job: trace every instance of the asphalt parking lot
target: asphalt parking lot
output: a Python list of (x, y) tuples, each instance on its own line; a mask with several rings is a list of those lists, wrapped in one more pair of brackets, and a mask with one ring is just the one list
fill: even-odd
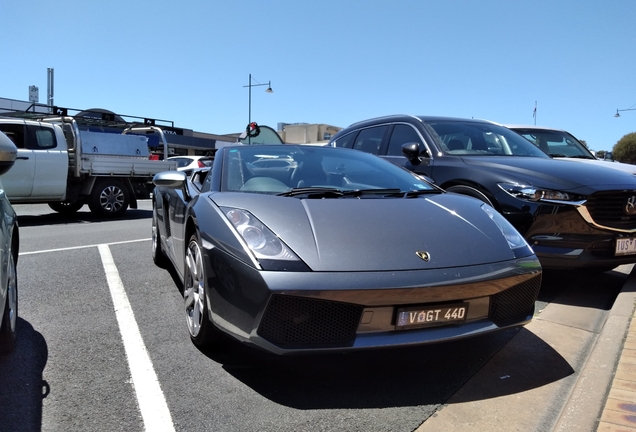
[(599, 275), (546, 273), (535, 319), (527, 327), (459, 341), (413, 348), (335, 355), (276, 357), (227, 341), (219, 352), (200, 352), (189, 341), (183, 320), (180, 282), (171, 272), (154, 266), (150, 257), (150, 202), (146, 202), (119, 221), (97, 220), (85, 211), (72, 221), (51, 213), (46, 205), (16, 206), (20, 219), (22, 241), (18, 269), (20, 296), (19, 343), (16, 352), (0, 361), (0, 430), (110, 430), (323, 431), (553, 430), (563, 418), (562, 413), (575, 390), (616, 297), (628, 277), (630, 267)]

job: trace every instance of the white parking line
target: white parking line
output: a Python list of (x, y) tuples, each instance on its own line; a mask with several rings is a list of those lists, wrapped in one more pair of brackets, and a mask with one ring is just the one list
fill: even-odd
[[(42, 250), (27, 252), (20, 252), (19, 255), (20, 256), (37, 254), (46, 253), (64, 251), (80, 249), (89, 248), (99, 247), (101, 244), (94, 244), (90, 245), (86, 245), (71, 247), (60, 248), (54, 249)], [(112, 245), (132, 243), (136, 242), (149, 241), (152, 239), (150, 238), (143, 239), (139, 239), (108, 243), (107, 245)]]
[(98, 248), (100, 253), (107, 279), (115, 310), (118, 323), (129, 365), (134, 388), (146, 431), (162, 431), (171, 432), (175, 430), (169, 409), (145, 345), (143, 341), (130, 304), (109, 248), (107, 244), (99, 244)]

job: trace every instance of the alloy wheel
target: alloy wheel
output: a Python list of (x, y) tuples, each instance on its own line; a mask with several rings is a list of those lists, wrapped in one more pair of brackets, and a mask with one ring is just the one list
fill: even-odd
[(187, 324), (190, 334), (193, 338), (197, 337), (201, 329), (204, 313), (205, 301), (203, 260), (200, 248), (196, 239), (192, 239), (188, 246), (185, 259), (186, 271), (186, 275), (184, 283), (184, 294)]

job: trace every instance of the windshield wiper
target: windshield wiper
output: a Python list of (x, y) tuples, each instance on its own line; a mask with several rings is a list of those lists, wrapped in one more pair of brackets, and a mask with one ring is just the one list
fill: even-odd
[(426, 194), (438, 194), (443, 193), (443, 190), (439, 189), (431, 189), (429, 190), (414, 190), (408, 191), (404, 193), (404, 198), (411, 198)]
[(391, 189), (367, 189), (343, 190), (335, 188), (315, 187), (305, 187), (301, 188), (294, 188), (289, 191), (278, 194), (280, 196), (289, 196), (287, 197), (302, 195), (306, 195), (310, 198), (322, 198), (355, 197), (360, 197), (366, 195), (379, 195), (390, 196), (403, 193), (399, 189), (395, 188)]
[(325, 197), (329, 196), (338, 197), (344, 196), (344, 192), (336, 188), (314, 187), (302, 187), (300, 188), (292, 188), (291, 190), (277, 194), (279, 196), (288, 196), (288, 197), (300, 195), (318, 195), (321, 197)]
[(548, 155), (551, 157), (567, 157), (567, 156), (563, 154), (559, 154), (551, 153)]

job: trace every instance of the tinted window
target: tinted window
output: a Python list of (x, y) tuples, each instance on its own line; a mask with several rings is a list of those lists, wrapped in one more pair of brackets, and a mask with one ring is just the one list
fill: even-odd
[(24, 124), (4, 124), (0, 123), (0, 131), (4, 132), (9, 138), (13, 141), (17, 148), (25, 148), (24, 128)]
[(361, 130), (356, 139), (353, 147), (354, 149), (377, 155), (379, 152), (383, 137), (388, 127), (388, 125), (373, 127)]
[(29, 132), (29, 137), (26, 143), (26, 148), (33, 150), (44, 150), (54, 148), (56, 147), (56, 142), (54, 133), (54, 129), (48, 127), (34, 126), (28, 126)]
[(180, 168), (186, 167), (188, 165), (192, 162), (192, 160), (188, 158), (170, 158), (169, 157), (170, 161), (173, 161), (177, 163), (177, 167)]
[(358, 131), (354, 131), (341, 137), (332, 143), (336, 147), (340, 147), (351, 148), (353, 144), (353, 140), (355, 137)]
[(584, 145), (577, 140), (572, 136), (564, 132), (559, 131), (532, 129), (513, 129), (518, 133), (543, 151), (554, 157), (576, 157), (581, 156), (589, 158), (594, 158)]
[(396, 124), (390, 138), (387, 154), (391, 156), (402, 156), (402, 149), (401, 147), (403, 144), (416, 142), (423, 146), (423, 143), (418, 133), (412, 126), (403, 124)]
[(495, 124), (468, 121), (452, 120), (426, 121), (425, 126), (431, 135), (446, 153), (478, 156), (482, 155), (486, 156), (499, 155), (540, 157), (549, 158), (549, 156), (540, 150), (527, 140), (511, 130)]

